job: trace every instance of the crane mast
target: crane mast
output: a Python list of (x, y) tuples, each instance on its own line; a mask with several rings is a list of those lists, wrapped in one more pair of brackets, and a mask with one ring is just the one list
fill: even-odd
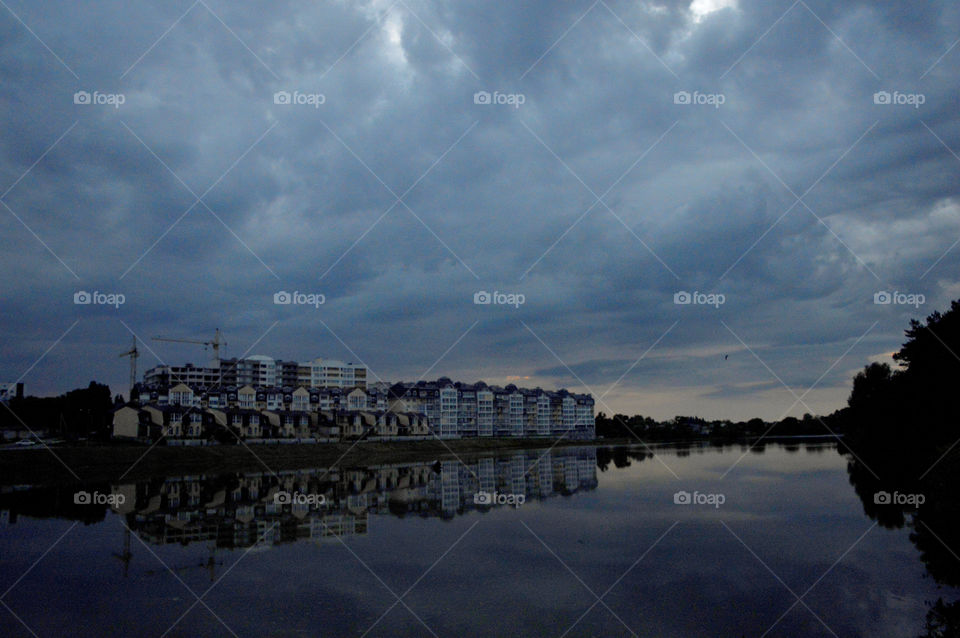
[(132, 401), (132, 395), (134, 387), (136, 383), (137, 365), (137, 360), (139, 356), (139, 352), (137, 348), (137, 341), (136, 336), (133, 336), (132, 345), (129, 350), (120, 354), (119, 357), (129, 357), (130, 363), (128, 401)]

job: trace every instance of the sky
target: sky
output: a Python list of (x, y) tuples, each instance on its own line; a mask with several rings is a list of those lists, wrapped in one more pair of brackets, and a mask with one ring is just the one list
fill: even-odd
[(264, 355), (300, 361), (321, 357), (363, 362), (375, 380), (451, 379), (591, 392), (600, 412), (738, 419), (827, 413), (844, 406), (854, 372), (897, 351), (908, 323), (960, 298), (960, 121), (958, 95), (960, 5), (950, 2), (723, 0), (552, 2), (424, 1), (83, 3), (4, 0), (0, 5), (0, 291), (2, 326), (0, 381), (23, 381), (27, 394), (52, 395), (98, 380), (125, 394), (129, 362), (120, 356), (137, 337), (141, 370), (158, 364), (205, 363), (212, 355), (200, 346), (154, 341), (155, 335), (206, 340), (219, 328), (227, 341), (224, 356)]

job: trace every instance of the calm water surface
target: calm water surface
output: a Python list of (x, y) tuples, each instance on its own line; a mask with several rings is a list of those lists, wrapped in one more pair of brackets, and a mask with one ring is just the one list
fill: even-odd
[[(656, 458), (640, 450), (568, 448), (472, 459), (387, 466), (162, 478), (133, 484), (84, 487), (125, 501), (115, 506), (74, 504), (75, 488), (6, 487), (0, 495), (0, 603), (0, 636), (264, 636), (790, 636), (915, 636), (922, 633), (930, 600), (960, 598), (956, 590), (940, 589), (927, 573), (907, 530), (876, 527), (849, 482), (846, 459), (830, 444), (809, 444), (750, 451), (740, 447), (659, 450)], [(277, 492), (314, 496), (309, 504), (278, 504)], [(492, 499), (523, 501), (520, 505), (476, 503), (476, 492), (492, 493)]]

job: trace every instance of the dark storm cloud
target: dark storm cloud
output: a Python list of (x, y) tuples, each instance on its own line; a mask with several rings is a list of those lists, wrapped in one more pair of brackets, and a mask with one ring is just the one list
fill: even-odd
[[(638, 3), (401, 3), (105, 5), (11, 3), (0, 15), (0, 99), (3, 103), (0, 160), (3, 224), (4, 376), (15, 380), (78, 318), (80, 322), (25, 379), (30, 391), (55, 393), (97, 377), (122, 389), (126, 324), (143, 338), (162, 333), (201, 337), (219, 326), (229, 335), (228, 354), (239, 355), (261, 338), (253, 351), (296, 360), (322, 356), (364, 360), (380, 377), (414, 379), (425, 371), (468, 380), (531, 376), (530, 383), (579, 385), (566, 366), (601, 393), (675, 322), (680, 322), (608, 397), (618, 410), (647, 412), (639, 396), (667, 387), (719, 416), (777, 415), (792, 402), (742, 341), (790, 385), (804, 390), (834, 365), (809, 399), (825, 412), (841, 405), (851, 370), (896, 348), (907, 318), (922, 315), (958, 296), (959, 249), (944, 254), (960, 234), (956, 187), (960, 144), (956, 91), (958, 9), (952, 4), (741, 2), (695, 18), (686, 2)], [(128, 300), (118, 311), (73, 305), (77, 289), (122, 291)], [(319, 310), (273, 305), (272, 294), (281, 289), (322, 292), (328, 300)], [(928, 302), (918, 309), (872, 304), (876, 290), (923, 292)], [(473, 305), (477, 290), (522, 292), (527, 302), (519, 308)], [(672, 296), (679, 290), (724, 293), (721, 308), (676, 306)], [(874, 104), (876, 91), (924, 94), (921, 107)], [(80, 91), (124, 94), (122, 106), (73, 104)], [(522, 106), (474, 104), (477, 91), (523, 94)], [(149, 343), (163, 359), (203, 361), (210, 353)], [(274, 104), (276, 91), (323, 94), (323, 105)], [(678, 91), (724, 95), (722, 106), (674, 104)], [(722, 352), (738, 352), (734, 365), (714, 365)], [(681, 404), (659, 417), (686, 412)]]

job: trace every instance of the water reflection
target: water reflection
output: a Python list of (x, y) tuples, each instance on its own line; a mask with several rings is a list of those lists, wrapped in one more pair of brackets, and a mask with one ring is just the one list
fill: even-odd
[[(904, 443), (896, 447), (857, 440), (855, 447), (841, 447), (841, 453), (847, 455), (850, 482), (861, 501), (865, 514), (886, 529), (911, 529), (909, 537), (919, 552), (919, 557), (929, 574), (939, 586), (960, 587), (960, 501), (956, 494), (957, 478), (960, 474), (960, 463), (955, 456), (939, 455), (914, 442)], [(929, 605), (924, 636), (960, 636), (960, 599), (952, 601), (940, 597)]]
[(112, 507), (75, 503), (76, 488), (10, 490), (0, 497), (0, 505), (9, 523), (15, 523), (20, 515), (69, 518), (90, 523), (105, 519), (108, 508), (124, 517), (128, 529), (152, 544), (205, 542), (224, 549), (265, 547), (302, 540), (320, 540), (367, 534), (371, 515), (437, 517), (448, 520), (472, 511), (485, 511), (597, 488), (597, 456), (595, 447), (547, 451), (537, 450), (469, 460), (436, 461), (339, 468), (315, 468), (287, 471), (175, 476), (131, 483), (85, 486), (83, 492), (90, 494), (111, 494)]
[[(925, 616), (945, 627), (958, 593), (948, 588), (960, 564), (923, 524), (952, 545), (955, 533), (939, 513), (955, 507), (946, 486), (917, 512), (879, 509), (873, 505), (870, 473), (837, 454), (835, 445), (791, 441), (763, 446), (695, 444), (649, 449), (642, 446), (534, 450), (480, 457), (276, 472), (264, 471), (164, 477), (128, 483), (54, 487), (7, 487), (0, 495), (3, 580), (8, 586), (31, 569), (4, 601), (40, 635), (158, 635), (196, 603), (182, 583), (199, 593), (213, 589), (206, 601), (240, 635), (364, 635), (430, 635), (419, 621), (389, 594), (417, 586), (404, 601), (439, 635), (627, 635), (631, 633), (583, 587), (607, 594), (603, 601), (638, 635), (761, 636), (831, 635), (782, 583), (799, 593), (816, 584), (803, 601), (840, 636), (917, 636)], [(169, 635), (222, 635), (228, 632), (198, 604)], [(726, 493), (726, 504), (721, 508), (677, 505), (673, 494), (679, 489)], [(79, 489), (124, 498), (114, 507), (76, 504), (73, 495)], [(28, 635), (12, 615), (0, 613), (0, 635)], [(850, 548), (869, 525), (861, 511), (884, 522)], [(64, 600), (51, 607), (50, 592), (61, 592)], [(924, 580), (919, 556), (933, 577)]]

